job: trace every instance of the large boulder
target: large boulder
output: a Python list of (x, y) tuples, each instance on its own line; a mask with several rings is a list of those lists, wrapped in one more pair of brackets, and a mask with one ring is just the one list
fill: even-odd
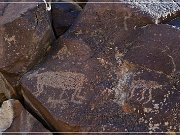
[[(148, 7), (148, 12), (143, 10), (140, 6), (124, 3), (115, 4), (113, 3), (105, 4), (91, 3), (86, 5), (79, 19), (56, 43), (44, 63), (38, 66), (23, 76), (21, 81), (23, 98), (28, 105), (30, 110), (32, 110), (47, 123), (54, 127), (56, 131), (92, 131), (99, 132), (103, 131), (133, 132), (158, 132), (179, 131), (179, 89), (179, 61), (180, 57), (179, 54), (180, 30), (168, 25), (149, 25), (147, 24), (163, 20), (160, 16), (164, 17), (164, 14), (159, 14), (158, 18), (149, 12), (154, 9)], [(163, 10), (160, 5), (159, 10)], [(176, 5), (178, 10), (180, 8)]]
[[(40, 61), (52, 42), (54, 38), (49, 17), (49, 13), (47, 12), (45, 8), (45, 4), (29, 3), (20, 3), (22, 4), (14, 3), (9, 3), (5, 4), (0, 4), (0, 40), (0, 71), (6, 72), (7, 73), (20, 74), (25, 72)], [(23, 2), (23, 0), (18, 0), (18, 2)]]

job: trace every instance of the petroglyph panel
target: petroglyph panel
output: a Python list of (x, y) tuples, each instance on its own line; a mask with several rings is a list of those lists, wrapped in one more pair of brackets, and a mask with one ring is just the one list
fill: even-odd
[[(172, 79), (173, 75), (178, 69), (177, 63), (179, 56), (177, 52), (179, 44), (179, 30), (163, 24), (157, 25), (146, 25), (153, 22), (156, 17), (150, 17), (148, 13), (144, 13), (124, 4), (95, 4), (91, 3), (86, 5), (76, 24), (67, 31), (65, 35), (58, 39), (57, 45), (57, 49), (49, 55), (42, 65), (40, 65), (25, 75), (22, 85), (24, 93), (28, 100), (34, 108), (38, 108), (41, 112), (43, 117), (48, 123), (52, 123), (55, 128), (59, 131), (66, 130), (61, 128), (63, 122), (68, 123), (68, 127), (76, 125), (84, 130), (88, 127), (88, 131), (113, 131), (126, 132), (134, 131), (139, 132), (143, 131), (147, 132), (152, 131), (167, 131), (168, 128), (161, 124), (157, 124), (167, 122), (173, 127), (177, 123), (177, 119), (173, 120), (169, 117), (178, 116), (174, 112), (178, 107), (178, 94), (177, 89), (173, 87), (177, 80)], [(40, 101), (39, 105), (33, 104), (34, 100)], [(40, 71), (39, 68), (43, 68), (46, 70)], [(27, 80), (27, 75), (31, 79)]]
[(72, 95), (71, 94), (71, 98), (70, 102), (72, 102), (76, 104), (81, 104), (84, 99), (85, 101), (85, 99), (81, 94), (81, 92), (83, 88), (83, 84), (87, 81), (85, 75), (80, 73), (70, 72), (54, 72), (50, 71), (48, 72), (40, 73), (38, 74), (37, 72), (28, 76), (29, 79), (36, 78), (37, 80), (37, 91), (34, 93), (33, 93), (36, 97), (41, 96), (42, 93), (47, 91), (44, 89), (47, 87), (55, 88), (53, 89), (56, 90), (62, 90), (61, 94), (59, 98), (59, 99), (54, 99), (52, 97), (48, 99), (48, 102), (52, 103), (54, 101), (56, 101), (56, 102), (53, 103), (53, 106), (58, 103), (60, 104), (68, 104), (66, 103), (65, 103), (67, 99), (63, 99), (63, 95), (67, 92), (66, 91), (72, 90), (74, 91)]

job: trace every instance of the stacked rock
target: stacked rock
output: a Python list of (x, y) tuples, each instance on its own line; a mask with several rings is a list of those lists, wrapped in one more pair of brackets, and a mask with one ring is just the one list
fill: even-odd
[[(28, 4), (2, 4), (0, 8), (2, 16), (0, 16), (0, 35), (0, 70), (1, 74), (0, 83), (3, 87), (0, 90), (2, 97), (2, 112), (6, 111), (5, 106), (9, 103), (16, 108), (21, 108), (19, 111), (26, 115), (19, 117), (19, 113), (15, 113), (18, 117), (18, 121), (28, 121), (25, 125), (29, 122), (28, 129), (24, 128), (19, 129), (15, 127), (16, 119), (13, 120), (14, 115), (9, 114), (5, 131), (14, 131), (21, 132), (25, 131), (54, 132), (83, 133), (105, 132), (109, 134), (113, 132), (125, 133), (132, 132), (141, 132), (146, 133), (153, 132), (172, 133), (180, 131), (180, 67), (180, 31), (177, 20), (175, 24), (171, 21), (180, 17), (180, 7), (178, 1), (170, 0), (163, 1), (159, 0), (104, 0), (103, 2), (99, 0), (89, 0), (85, 7), (78, 3), (86, 1), (59, 1), (51, 2), (51, 11), (46, 11), (46, 6), (44, 3)], [(11, 99), (19, 99), (24, 106), (33, 116), (32, 120), (28, 119), (30, 114), (23, 108), (17, 100)], [(37, 124), (39, 128), (35, 128), (33, 123)], [(17, 110), (11, 107), (12, 112)], [(33, 119), (36, 117), (39, 121)], [(41, 122), (45, 128), (40, 124)]]

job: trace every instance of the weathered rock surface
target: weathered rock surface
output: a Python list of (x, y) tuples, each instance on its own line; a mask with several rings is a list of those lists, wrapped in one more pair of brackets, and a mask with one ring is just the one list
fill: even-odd
[[(38, 121), (29, 113), (25, 110), (19, 102), (20, 101), (14, 100), (6, 100), (8, 101), (4, 101), (1, 108), (0, 109), (0, 132), (5, 132), (3, 133), (7, 134), (11, 132), (18, 132), (15, 134), (23, 134), (19, 132), (48, 132), (46, 134), (52, 135), (48, 130), (44, 128), (42, 124)], [(44, 134), (46, 133), (42, 133), (40, 134)], [(32, 133), (27, 133), (30, 134)], [(37, 134), (39, 133), (35, 133)]]
[[(134, 112), (139, 115), (139, 121), (149, 126), (148, 131), (165, 131), (166, 128), (168, 132), (169, 131), (180, 131), (180, 116), (179, 118), (180, 110), (180, 90), (178, 85), (180, 80), (179, 76), (180, 62), (180, 54), (178, 53), (180, 49), (180, 42), (179, 38), (180, 34), (180, 30), (168, 25), (152, 25), (140, 29), (141, 35), (134, 40), (130, 40), (125, 43), (131, 44), (127, 52), (123, 55), (122, 59), (124, 62), (124, 64), (130, 64), (133, 68), (129, 69), (128, 75), (132, 76), (125, 81), (129, 82), (124, 86), (129, 90), (129, 94), (126, 103), (133, 108)], [(172, 38), (169, 38), (172, 33), (174, 33)]]
[(14, 115), (13, 108), (12, 103), (11, 105), (11, 100), (7, 101), (3, 102), (3, 103), (0, 109), (0, 132), (4, 131), (10, 127), (12, 122), (13, 122)]
[[(179, 44), (180, 40), (180, 30), (167, 25), (150, 25), (137, 30), (127, 34), (127, 30), (141, 24), (146, 22), (140, 16), (139, 21), (129, 22), (124, 25), (123, 15), (126, 8), (115, 8), (116, 5), (108, 5), (101, 6), (97, 4), (93, 9), (93, 4), (89, 5), (87, 4), (80, 20), (62, 37), (58, 41), (55, 48), (44, 63), (24, 76), (22, 80), (22, 88), (25, 99), (31, 107), (58, 131), (66, 131), (61, 122), (67, 123), (70, 131), (74, 130), (73, 126), (76, 126), (75, 130), (84, 131), (116, 131), (123, 132), (127, 131), (131, 132), (170, 131), (179, 131), (179, 102), (180, 92), (177, 86), (179, 78), (175, 79), (173, 78), (179, 74), (180, 65), (179, 60), (180, 56), (178, 52), (180, 48)], [(133, 16), (133, 19), (139, 17)], [(173, 37), (169, 38), (171, 34)], [(126, 35), (122, 35), (126, 32)]]
[(79, 14), (82, 9), (78, 4), (72, 3), (52, 3), (52, 13), (51, 11), (52, 17), (52, 21), (56, 36), (58, 37), (64, 33), (74, 22), (76, 18), (77, 18)]
[[(48, 13), (45, 8), (45, 4), (30, 3), (26, 4), (24, 3), (18, 4), (14, 3), (11, 3), (7, 4), (0, 4), (0, 14), (1, 12), (0, 19), (0, 71), (11, 73), (22, 73), (26, 71), (34, 65), (37, 64), (47, 50), (49, 46), (54, 38), (54, 36), (52, 30)], [(20, 2), (24, 0), (22, 0), (17, 1)]]
[[(154, 131), (158, 132), (179, 131), (180, 92), (179, 87), (179, 73), (180, 65), (179, 61), (180, 57), (179, 52), (180, 34), (180, 30), (168, 25), (153, 25), (145, 26), (151, 23), (161, 22), (172, 9), (178, 11), (178, 5), (168, 8), (168, 4), (157, 5), (155, 9), (151, 6), (146, 4), (148, 10), (143, 10), (140, 5), (120, 3), (121, 4), (91, 4), (86, 5), (79, 19), (69, 31), (59, 39), (44, 63), (40, 65), (22, 77), (22, 92), (27, 105), (39, 115), (43, 120), (57, 131), (96, 131), (143, 132), (147, 132)], [(161, 12), (158, 15), (154, 14), (157, 10)]]
[(159, 23), (163, 20), (170, 19), (172, 17), (179, 15), (180, 11), (180, 7), (178, 3), (177, 2), (179, 1), (169, 0), (162, 0), (164, 1), (160, 0), (121, 0), (119, 1), (130, 2), (130, 5), (134, 6), (138, 8), (140, 8), (141, 11), (145, 12), (145, 14), (149, 14), (153, 19), (155, 23)]

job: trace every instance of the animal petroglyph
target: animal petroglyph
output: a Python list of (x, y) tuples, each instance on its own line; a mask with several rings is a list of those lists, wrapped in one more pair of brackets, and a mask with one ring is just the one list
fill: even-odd
[(65, 98), (63, 98), (64, 93), (65, 95), (65, 91), (63, 91), (59, 96), (58, 98), (57, 95), (55, 99), (55, 95), (51, 97), (48, 97), (48, 101), (47, 101), (50, 105), (52, 108), (58, 108), (56, 107), (60, 104), (62, 109), (64, 109), (67, 105), (68, 107), (68, 103)]
[[(115, 97), (114, 102), (118, 103), (120, 105), (124, 105), (124, 104), (127, 99), (130, 99), (136, 94), (134, 93), (139, 94), (141, 95), (139, 99), (135, 99), (138, 101), (140, 101), (145, 100), (145, 94), (147, 95), (148, 92), (148, 96), (146, 99), (147, 99), (144, 103), (144, 104), (150, 102), (152, 98), (152, 91), (156, 89), (162, 89), (162, 85), (160, 85), (156, 82), (155, 81), (137, 80), (133, 80), (134, 72), (133, 74), (134, 67), (135, 69), (134, 65), (131, 64), (125, 61), (124, 63), (121, 63), (121, 57), (116, 57), (118, 63), (122, 65), (121, 66), (120, 66), (119, 70), (116, 70), (116, 73), (118, 78), (118, 82), (116, 86), (113, 89), (115, 93)], [(139, 90), (139, 92), (138, 93), (134, 92), (136, 91)], [(128, 94), (129, 92), (130, 90), (130, 94)], [(117, 55), (120, 56), (122, 55)]]
[[(82, 96), (80, 96), (81, 91), (83, 87), (83, 85), (86, 80), (85, 75), (80, 73), (66, 72), (48, 72), (40, 73), (38, 74), (37, 72), (28, 76), (29, 79), (36, 77), (37, 81), (37, 90), (34, 94), (39, 97), (44, 90), (44, 87), (50, 87), (58, 89), (62, 89), (62, 93), (61, 93), (59, 101), (62, 99), (64, 93), (68, 90), (74, 90), (74, 91), (71, 97), (71, 102), (78, 104), (81, 104), (83, 99), (84, 100), (86, 99)], [(55, 99), (51, 99), (52, 102)]]
[(139, 90), (141, 94), (141, 98), (136, 100), (141, 101), (144, 99), (145, 99), (145, 95), (147, 91), (148, 93), (148, 99), (145, 103), (144, 101), (144, 104), (147, 103), (152, 100), (152, 91), (156, 89), (162, 89), (162, 85), (160, 85), (156, 82), (154, 81), (138, 80), (137, 81), (133, 81), (130, 88), (131, 92), (129, 98), (129, 99), (133, 97), (135, 93), (135, 90), (139, 89)]

